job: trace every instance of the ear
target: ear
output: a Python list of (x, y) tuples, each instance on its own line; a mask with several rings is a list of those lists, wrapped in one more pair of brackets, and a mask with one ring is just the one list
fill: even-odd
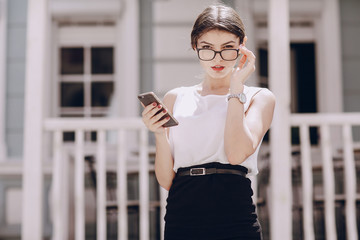
[(247, 39), (248, 39), (246, 35), (243, 40), (243, 43), (241, 45), (245, 46)]

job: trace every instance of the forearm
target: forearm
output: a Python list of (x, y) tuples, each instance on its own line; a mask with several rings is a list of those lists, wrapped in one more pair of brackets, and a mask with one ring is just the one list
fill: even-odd
[(155, 134), (156, 142), (156, 147), (155, 168), (155, 173), (158, 181), (161, 186), (167, 190), (169, 190), (172, 183), (172, 181), (175, 175), (175, 173), (173, 170), (174, 164), (173, 160), (169, 143), (167, 138), (166, 133), (164, 134)]
[(251, 133), (248, 127), (246, 126), (244, 110), (244, 105), (234, 98), (230, 100), (228, 104), (228, 108), (226, 120), (224, 142), (225, 152), (230, 163), (233, 164), (239, 164), (243, 162), (246, 158), (252, 154), (255, 150)]
[[(233, 164), (239, 164), (243, 162), (246, 158), (254, 152), (253, 141), (251, 133), (245, 122), (244, 104), (243, 104), (236, 98), (229, 99), (226, 120), (224, 142), (225, 152), (230, 163)], [(243, 92), (244, 88), (243, 84), (240, 82), (232, 82), (230, 89), (230, 94), (237, 94)]]

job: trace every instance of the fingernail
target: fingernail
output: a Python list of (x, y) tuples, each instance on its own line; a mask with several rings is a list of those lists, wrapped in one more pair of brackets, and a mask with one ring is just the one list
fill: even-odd
[(166, 116), (166, 120), (169, 120), (170, 119), (169, 115), (167, 118)]
[(167, 112), (165, 108), (163, 111), (163, 113), (166, 113)]
[(153, 105), (154, 106), (158, 105), (154, 102)]
[(163, 107), (160, 105), (158, 105), (159, 110), (161, 108)]

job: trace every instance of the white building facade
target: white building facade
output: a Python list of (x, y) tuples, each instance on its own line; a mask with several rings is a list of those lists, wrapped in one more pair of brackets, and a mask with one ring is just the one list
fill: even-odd
[[(215, 1), (171, 0), (75, 0), (0, 0), (0, 239), (161, 239), (166, 192), (157, 185), (154, 175), (153, 136), (147, 132), (139, 118), (141, 109), (136, 96), (141, 92), (153, 91), (162, 96), (173, 87), (194, 85), (201, 81), (201, 69), (196, 55), (190, 46), (190, 33), (194, 20), (203, 9)], [(247, 45), (257, 55), (257, 70), (248, 81), (249, 85), (267, 87), (275, 93), (277, 100), (276, 112), (270, 134), (266, 136), (259, 157), (260, 175), (253, 182), (260, 221), (263, 225), (264, 239), (357, 239), (360, 224), (358, 183), (360, 179), (360, 156), (360, 47), (360, 3), (354, 0), (229, 0), (223, 2), (235, 8), (243, 19), (248, 37)]]

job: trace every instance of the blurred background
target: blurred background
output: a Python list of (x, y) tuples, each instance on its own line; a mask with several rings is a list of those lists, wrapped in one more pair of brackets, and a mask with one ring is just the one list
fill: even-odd
[[(140, 92), (152, 91), (161, 97), (172, 88), (197, 84), (201, 81), (202, 72), (196, 55), (190, 45), (190, 33), (194, 20), (205, 7), (219, 1), (207, 0), (0, 0), (0, 239), (126, 239), (133, 240), (162, 239), (164, 210), (167, 192), (158, 186), (154, 173), (154, 140), (140, 120), (141, 107), (136, 97)], [(272, 128), (265, 136), (258, 159), (259, 175), (252, 179), (254, 198), (265, 239), (358, 239), (360, 222), (360, 2), (356, 0), (226, 0), (222, 2), (234, 8), (242, 17), (248, 38), (247, 47), (257, 55), (257, 68), (246, 85), (267, 87), (277, 95), (277, 111)]]

